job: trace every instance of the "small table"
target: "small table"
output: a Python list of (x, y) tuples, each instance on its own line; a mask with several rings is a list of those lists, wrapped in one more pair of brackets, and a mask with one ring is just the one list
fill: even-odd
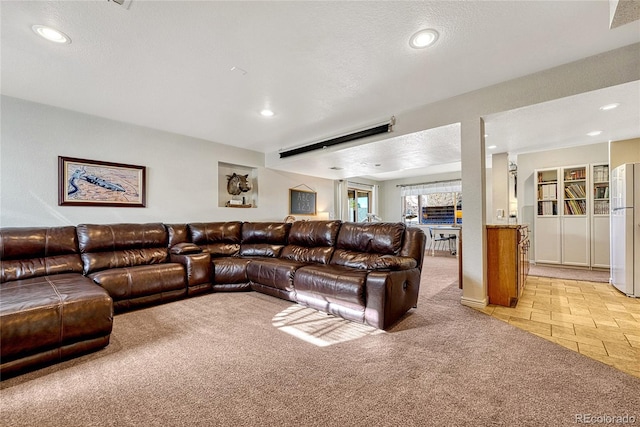
[[(430, 225), (429, 228), (431, 231), (431, 236), (435, 237), (438, 234), (454, 234), (456, 237), (456, 245), (459, 246), (461, 227), (452, 225)], [(460, 252), (458, 247), (453, 247), (450, 239), (449, 244), (451, 253), (459, 257), (459, 252)], [(432, 242), (431, 249), (431, 253), (434, 257), (435, 250), (435, 246)]]

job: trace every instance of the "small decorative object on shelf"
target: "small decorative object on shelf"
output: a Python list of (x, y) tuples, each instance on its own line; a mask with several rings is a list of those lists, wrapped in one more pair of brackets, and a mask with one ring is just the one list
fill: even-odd
[(233, 201), (229, 201), (228, 203), (227, 201), (226, 207), (239, 208), (251, 208), (252, 206), (252, 204), (242, 204), (230, 203)]

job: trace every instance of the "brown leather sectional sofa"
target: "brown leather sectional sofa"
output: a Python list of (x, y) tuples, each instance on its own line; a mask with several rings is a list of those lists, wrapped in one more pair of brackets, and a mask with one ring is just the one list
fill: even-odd
[(233, 221), (183, 224), (123, 224), (101, 225), (83, 224), (75, 227), (35, 228), (9, 228), (0, 230), (0, 374), (3, 378), (41, 364), (45, 364), (104, 347), (108, 344), (112, 325), (112, 313), (208, 292), (245, 291), (255, 290), (382, 329), (388, 328), (417, 303), (425, 241), (424, 233), (416, 228), (407, 228), (401, 223), (344, 223), (340, 221), (302, 221), (291, 223)]

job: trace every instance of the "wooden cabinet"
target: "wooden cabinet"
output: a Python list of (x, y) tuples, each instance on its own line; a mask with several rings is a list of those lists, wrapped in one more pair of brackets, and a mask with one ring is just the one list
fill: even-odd
[(524, 225), (487, 225), (487, 255), (488, 263), (487, 274), (489, 303), (504, 306), (515, 306), (522, 292), (529, 269), (529, 228)]

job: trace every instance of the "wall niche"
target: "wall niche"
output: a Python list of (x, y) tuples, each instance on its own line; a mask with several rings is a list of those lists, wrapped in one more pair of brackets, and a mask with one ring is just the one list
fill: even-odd
[(257, 168), (221, 162), (218, 162), (218, 207), (243, 208), (256, 208), (258, 205), (258, 197)]

